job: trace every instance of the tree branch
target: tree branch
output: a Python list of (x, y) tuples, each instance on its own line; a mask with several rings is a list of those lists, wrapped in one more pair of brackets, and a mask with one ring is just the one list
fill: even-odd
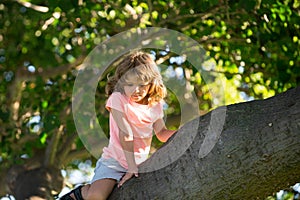
[(58, 152), (59, 157), (58, 158), (58, 166), (61, 166), (67, 163), (66, 160), (70, 151), (71, 151), (72, 147), (72, 145), (74, 142), (78, 137), (79, 136), (75, 133), (74, 133), (69, 136), (68, 136), (66, 141), (65, 142), (61, 144), (60, 150)]
[(76, 150), (70, 151), (67, 157), (63, 161), (62, 165), (65, 165), (71, 162), (72, 160), (77, 159), (85, 159), (91, 157), (91, 154), (84, 148), (80, 149), (82, 150)]
[(64, 126), (62, 123), (59, 128), (54, 131), (49, 144), (47, 146), (45, 153), (44, 166), (50, 166), (54, 164), (55, 163), (55, 159), (57, 155), (56, 156), (57, 149), (59, 142), (60, 139), (63, 132)]
[(196, 21), (200, 21), (206, 19), (211, 16), (212, 16), (220, 10), (220, 9), (225, 7), (224, 5), (220, 5), (218, 6), (212, 7), (212, 8), (204, 13), (188, 14), (182, 15), (178, 15), (171, 17), (165, 18), (167, 19), (161, 20), (158, 24), (158, 26), (162, 26), (166, 24), (167, 23), (180, 21), (179, 20), (191, 19), (190, 18), (196, 19)]
[(34, 80), (39, 76), (45, 79), (57, 76), (63, 74), (64, 74), (71, 70), (70, 69), (78, 67), (84, 61), (85, 57), (85, 55), (81, 55), (83, 56), (78, 57), (75, 62), (71, 63), (70, 63), (56, 67), (52, 67), (48, 69), (46, 69), (40, 68), (33, 73), (29, 72), (26, 68), (22, 67), (19, 67), (15, 78), (18, 80), (16, 81), (29, 81)]
[[(207, 114), (193, 120), (185, 125), (162, 147), (140, 166), (139, 171), (141, 172), (139, 178), (132, 179), (125, 183), (121, 189), (115, 188), (109, 199), (161, 199), (263, 199), (274, 192), (298, 182), (300, 177), (300, 137), (300, 86), (268, 99), (248, 102), (218, 108)], [(199, 156), (205, 143), (213, 146), (204, 156)], [(159, 168), (163, 166), (167, 161), (167, 166)], [(192, 140), (190, 144), (185, 141)], [(221, 118), (225, 118), (223, 124)], [(211, 137), (217, 135), (219, 137)]]

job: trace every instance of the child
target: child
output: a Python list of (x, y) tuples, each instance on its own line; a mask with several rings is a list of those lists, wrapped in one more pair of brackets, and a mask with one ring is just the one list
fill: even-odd
[(163, 117), (163, 99), (166, 95), (166, 89), (162, 81), (162, 78), (156, 65), (149, 54), (139, 51), (127, 55), (118, 66), (114, 75), (107, 80), (106, 92), (109, 96), (106, 107), (110, 113), (110, 137), (108, 146), (104, 148), (102, 156), (97, 162), (93, 179), (89, 185), (81, 186), (60, 198), (63, 200), (76, 200), (107, 199), (116, 184), (120, 187), (128, 180), (134, 176), (138, 178), (138, 165), (146, 160), (149, 154), (153, 130), (158, 138), (161, 142), (166, 142), (176, 131), (166, 129)]

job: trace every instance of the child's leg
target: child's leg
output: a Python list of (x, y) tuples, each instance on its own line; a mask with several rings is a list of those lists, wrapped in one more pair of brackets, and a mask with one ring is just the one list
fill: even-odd
[[(123, 177), (126, 172), (126, 169), (121, 166), (116, 160), (112, 159), (102, 159), (102, 158), (97, 161), (97, 164), (95, 170), (95, 174), (92, 180), (91, 184), (79, 187), (73, 190), (59, 199), (64, 200), (89, 200), (97, 199), (97, 200), (101, 199), (105, 200), (109, 196), (117, 182), (118, 181)], [(76, 195), (78, 198), (76, 199)]]
[[(81, 197), (82, 195), (83, 200), (102, 200), (106, 200), (112, 191), (117, 181), (113, 179), (110, 179), (106, 178), (108, 179), (104, 179), (98, 180), (96, 181), (91, 184), (85, 185), (80, 189)], [(70, 192), (72, 193), (66, 194), (74, 200), (82, 200), (82, 199), (76, 199), (74, 192)], [(60, 199), (69, 199), (66, 195), (65, 196)]]
[(113, 179), (102, 179), (94, 182), (90, 185), (87, 185), (82, 188), (81, 192), (84, 200), (106, 200), (112, 191), (117, 181)]

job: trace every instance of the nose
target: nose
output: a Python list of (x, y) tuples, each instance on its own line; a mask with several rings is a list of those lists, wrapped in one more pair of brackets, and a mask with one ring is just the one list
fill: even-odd
[(138, 86), (136, 86), (134, 91), (137, 92), (139, 92), (140, 91), (140, 87)]

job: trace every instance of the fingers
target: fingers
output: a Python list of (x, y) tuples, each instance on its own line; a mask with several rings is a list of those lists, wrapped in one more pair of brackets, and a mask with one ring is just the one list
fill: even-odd
[(126, 181), (130, 179), (133, 175), (132, 173), (126, 173), (125, 176), (124, 175), (118, 185), (118, 187), (121, 187)]
[(138, 173), (129, 173), (127, 172), (123, 177), (118, 184), (118, 188), (122, 186), (125, 182), (133, 177), (133, 176), (138, 177)]
[(118, 188), (120, 188), (128, 179), (128, 178), (124, 176), (120, 181), (118, 184)]

